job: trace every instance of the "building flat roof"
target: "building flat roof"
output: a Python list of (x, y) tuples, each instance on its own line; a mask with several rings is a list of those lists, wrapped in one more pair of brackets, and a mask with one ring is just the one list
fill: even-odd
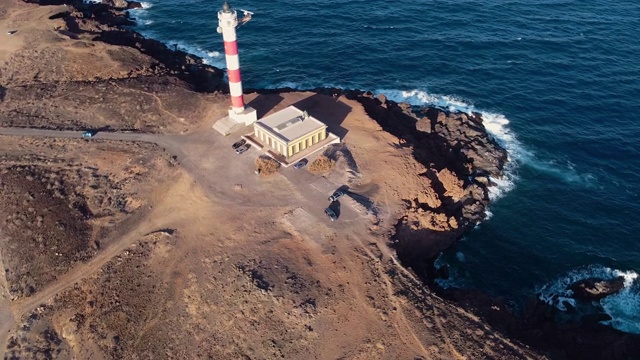
[(265, 128), (272, 133), (276, 134), (288, 143), (310, 133), (327, 126), (323, 123), (310, 115), (304, 118), (304, 112), (294, 106), (290, 106), (286, 108), (257, 121), (257, 124)]

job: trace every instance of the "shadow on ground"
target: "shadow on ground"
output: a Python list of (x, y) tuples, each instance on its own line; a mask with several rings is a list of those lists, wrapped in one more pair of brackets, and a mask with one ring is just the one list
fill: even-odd
[(272, 110), (283, 101), (284, 98), (280, 95), (276, 94), (258, 94), (256, 98), (250, 101), (247, 105), (251, 107), (257, 111), (258, 120), (263, 117)]
[(340, 101), (339, 102), (337, 97), (333, 97), (321, 94), (315, 94), (293, 104), (296, 107), (301, 110), (305, 110), (312, 116), (328, 125), (328, 131), (343, 139), (348, 132), (348, 130), (341, 126), (341, 125), (351, 111), (351, 107)]

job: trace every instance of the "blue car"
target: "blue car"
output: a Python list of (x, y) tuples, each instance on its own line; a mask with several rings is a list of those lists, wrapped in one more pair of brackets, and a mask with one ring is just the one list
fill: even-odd
[(294, 164), (293, 167), (296, 169), (300, 169), (307, 165), (308, 161), (306, 158), (304, 158)]
[(87, 139), (92, 137), (94, 134), (94, 132), (90, 131), (86, 131), (82, 133), (82, 138), (83, 138)]

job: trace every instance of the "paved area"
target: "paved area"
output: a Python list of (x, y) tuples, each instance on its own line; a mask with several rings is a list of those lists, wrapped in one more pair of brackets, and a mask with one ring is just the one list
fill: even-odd
[[(281, 168), (279, 174), (269, 179), (254, 175), (254, 160), (263, 152), (251, 146), (245, 154), (237, 155), (231, 146), (247, 129), (240, 129), (228, 136), (223, 136), (209, 126), (187, 135), (173, 135), (117, 132), (100, 132), (85, 141), (139, 141), (157, 144), (174, 156), (178, 162), (212, 198), (237, 206), (245, 206), (300, 207), (319, 222), (330, 228), (342, 228), (349, 223), (363, 221), (360, 211), (352, 206), (340, 206), (338, 221), (333, 222), (324, 214), (324, 210), (329, 204), (327, 197), (340, 186), (329, 182), (323, 177), (309, 173), (306, 169)], [(0, 128), (0, 135), (63, 138), (82, 138), (82, 131), (64, 131), (18, 128)], [(295, 197), (291, 196), (292, 191), (302, 196)], [(308, 235), (313, 236), (313, 232), (303, 231)], [(351, 202), (340, 199), (346, 203)]]
[(308, 238), (317, 244), (321, 246), (326, 244), (328, 237), (332, 235), (333, 231), (321, 222), (319, 222), (317, 218), (308, 213), (305, 209), (299, 207), (290, 212), (286, 213), (283, 217), (283, 221), (295, 231)]

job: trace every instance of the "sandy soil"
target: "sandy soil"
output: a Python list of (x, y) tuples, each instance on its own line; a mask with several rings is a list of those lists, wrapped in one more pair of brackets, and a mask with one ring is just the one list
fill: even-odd
[[(39, 6), (7, 0), (2, 3), (6, 18), (0, 25), (0, 100), (4, 99), (0, 112), (0, 126), (16, 126), (54, 129), (77, 128), (140, 130), (151, 132), (184, 132), (199, 119), (205, 117), (218, 118), (220, 105), (225, 99), (215, 94), (195, 93), (190, 85), (172, 76), (158, 61), (131, 48), (114, 46), (91, 40), (96, 35), (89, 33), (82, 34), (76, 39), (61, 34), (59, 30), (66, 26), (62, 19), (49, 20), (50, 16), (70, 9), (65, 6)], [(13, 36), (6, 33), (11, 30), (18, 30)]]
[[(306, 93), (247, 96), (247, 101), (263, 115), (294, 103), (331, 122), (330, 129), (344, 138), (347, 152), (326, 179), (336, 184), (347, 184), (377, 207), (377, 219), (363, 215), (346, 204), (339, 222), (332, 222), (323, 215), (327, 194), (312, 187), (319, 176), (289, 168), (267, 179), (253, 175), (253, 162), (260, 154), (253, 149), (239, 157), (229, 147), (240, 134), (225, 138), (211, 130), (212, 119), (225, 112), (224, 95), (195, 93), (184, 83), (165, 74), (151, 79), (136, 74), (134, 67), (147, 56), (132, 52), (135, 62), (112, 56), (131, 50), (81, 39), (74, 40), (53, 29), (60, 23), (47, 18), (61, 9), (0, 0), (0, 36), (7, 37), (5, 29), (20, 29), (8, 42), (0, 40), (0, 125), (76, 129), (87, 127), (131, 128), (174, 135), (157, 135), (154, 139), (167, 150), (148, 144), (99, 140), (0, 138), (0, 177), (3, 203), (0, 207), (0, 261), (7, 270), (0, 277), (0, 352), (5, 358), (110, 359), (168, 358), (263, 359), (511, 359), (540, 358), (539, 354), (509, 340), (474, 316), (430, 293), (414, 276), (400, 265), (387, 243), (405, 201), (416, 197), (427, 185), (419, 174), (425, 171), (398, 139), (381, 129), (355, 101)], [(83, 65), (71, 69), (68, 64), (107, 61), (104, 73)], [(55, 60), (51, 65), (34, 55)], [(64, 96), (76, 88), (79, 94)]]

